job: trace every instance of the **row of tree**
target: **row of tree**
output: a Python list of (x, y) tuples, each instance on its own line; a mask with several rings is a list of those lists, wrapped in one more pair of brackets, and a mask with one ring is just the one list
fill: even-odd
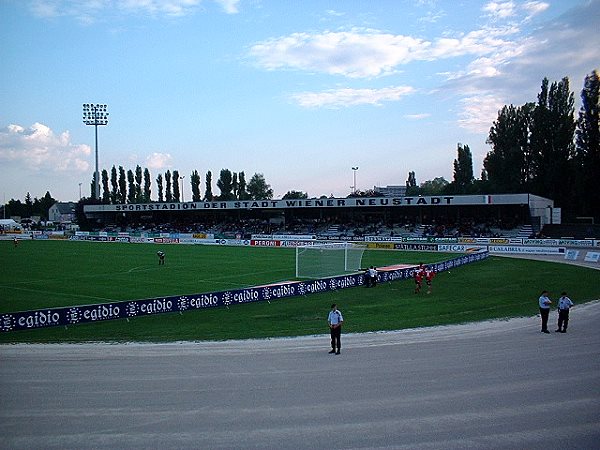
[[(255, 173), (247, 184), (244, 172), (232, 172), (228, 169), (222, 169), (219, 178), (216, 183), (220, 191), (220, 195), (214, 195), (212, 189), (212, 171), (207, 171), (205, 178), (204, 195), (201, 195), (201, 177), (197, 170), (192, 171), (189, 178), (191, 189), (191, 201), (236, 200), (246, 200), (269, 199), (273, 198), (273, 191), (265, 179), (263, 174)], [(134, 170), (130, 169), (126, 171), (121, 165), (117, 169), (114, 165), (109, 173), (105, 168), (101, 173), (101, 202), (109, 204), (136, 203), (148, 203), (152, 201), (151, 195), (152, 191), (151, 175), (148, 168), (142, 169), (138, 164)], [(160, 173), (156, 178), (157, 194), (157, 202), (177, 202), (184, 201), (183, 184), (185, 176), (181, 176), (178, 170), (167, 170), (164, 174)], [(95, 175), (91, 183), (91, 192), (94, 193)]]
[(4, 205), (5, 211), (3, 211), (3, 216), (10, 217), (16, 217), (29, 218), (34, 216), (38, 216), (43, 220), (48, 220), (48, 214), (50, 207), (58, 201), (51, 196), (50, 192), (47, 191), (43, 197), (38, 199), (37, 197), (32, 200), (31, 196), (29, 192), (26, 194), (24, 202), (18, 199), (12, 199)]
[[(574, 96), (569, 87), (569, 79), (565, 77), (561, 81), (551, 83), (544, 77), (536, 102), (528, 102), (521, 106), (507, 105), (500, 110), (490, 129), (487, 142), (491, 147), (484, 160), (480, 179), (474, 178), (472, 153), (468, 145), (458, 144), (457, 156), (453, 164), (453, 181), (449, 182), (441, 176), (418, 185), (415, 172), (409, 172), (406, 183), (408, 195), (531, 193), (552, 199), (568, 216), (589, 216), (600, 218), (600, 204), (596, 196), (600, 174), (600, 82), (599, 73), (595, 70), (585, 78), (581, 96), (581, 105), (577, 120), (575, 116)], [(248, 183), (244, 171), (237, 173), (222, 168), (216, 184), (220, 191), (219, 195), (213, 195), (211, 170), (206, 173), (203, 196), (201, 192), (201, 177), (196, 169), (190, 175), (191, 201), (271, 199), (274, 192), (261, 173), (255, 173)], [(101, 172), (101, 202), (106, 203), (151, 203), (151, 175), (148, 169), (143, 169), (138, 165), (135, 169), (126, 171), (122, 166)], [(48, 209), (55, 201), (48, 191), (43, 198), (32, 200), (28, 192), (24, 203), (13, 199), (6, 205), (10, 215), (26, 217), (37, 215), (47, 218)], [(168, 171), (156, 177), (158, 202), (184, 201), (179, 183), (185, 178), (176, 170)], [(301, 191), (290, 191), (282, 198), (308, 198), (308, 194)], [(350, 196), (377, 196), (382, 195), (373, 190), (355, 192)], [(95, 192), (93, 179), (91, 193)]]
[(491, 147), (484, 160), (480, 179), (474, 178), (472, 156), (468, 145), (458, 144), (457, 157), (454, 161), (454, 178), (451, 183), (440, 177), (417, 186), (415, 172), (409, 172), (407, 183), (407, 195), (464, 194), (531, 193), (551, 199), (567, 213), (567, 217), (583, 216), (600, 217), (600, 202), (595, 195), (599, 188), (600, 168), (600, 83), (599, 73), (595, 70), (585, 78), (581, 96), (581, 105), (577, 119), (575, 119), (574, 96), (569, 87), (569, 80), (567, 76), (558, 82), (551, 83), (544, 77), (536, 102), (528, 102), (521, 106), (507, 105), (501, 109), (489, 132), (487, 142)]

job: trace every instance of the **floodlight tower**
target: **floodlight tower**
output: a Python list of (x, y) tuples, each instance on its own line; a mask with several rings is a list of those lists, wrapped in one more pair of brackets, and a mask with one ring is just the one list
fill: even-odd
[(98, 126), (107, 125), (108, 119), (107, 105), (103, 104), (95, 104), (87, 103), (83, 105), (83, 122), (87, 125), (94, 125), (95, 129), (95, 167), (94, 196), (98, 201), (100, 198), (99, 170), (98, 167)]
[(357, 165), (356, 167), (352, 167), (353, 173), (353, 181), (354, 179), (353, 188), (353, 192), (355, 195), (356, 191), (356, 172), (359, 168)]

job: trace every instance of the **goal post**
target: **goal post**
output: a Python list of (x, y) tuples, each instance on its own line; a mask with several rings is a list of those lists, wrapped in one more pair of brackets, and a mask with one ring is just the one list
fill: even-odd
[(322, 244), (306, 245), (296, 247), (296, 278), (324, 278), (359, 271), (361, 267), (362, 256), (365, 250), (364, 246), (351, 243), (324, 243)]

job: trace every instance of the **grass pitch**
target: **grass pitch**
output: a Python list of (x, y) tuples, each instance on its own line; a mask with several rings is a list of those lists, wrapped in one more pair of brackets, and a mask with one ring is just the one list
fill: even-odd
[[(344, 333), (411, 328), (536, 314), (538, 294), (545, 288), (556, 298), (565, 289), (576, 304), (600, 298), (600, 271), (561, 264), (506, 258), (492, 257), (487, 260), (458, 268), (435, 277), (433, 294), (414, 294), (412, 281), (408, 280), (380, 285), (372, 289), (356, 288), (273, 301), (236, 305), (230, 308), (217, 308), (96, 323), (0, 334), (0, 342), (164, 341), (240, 339), (327, 333), (326, 319), (331, 303), (337, 302), (345, 317)], [(15, 249), (11, 241), (0, 241), (0, 255), (3, 267), (0, 273), (0, 313), (36, 309), (218, 291), (294, 279), (294, 249), (270, 248), (40, 241), (24, 241)], [(387, 251), (365, 251), (362, 266), (442, 261), (453, 256), (448, 254)], [(166, 252), (166, 265), (158, 266), (157, 250)]]

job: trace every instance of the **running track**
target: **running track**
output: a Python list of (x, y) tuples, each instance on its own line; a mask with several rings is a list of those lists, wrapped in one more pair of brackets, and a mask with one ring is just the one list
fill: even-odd
[(302, 338), (204, 343), (102, 345), (0, 345), (0, 449), (168, 448), (231, 449), (236, 448), (313, 449), (384, 448), (403, 449), (520, 448), (600, 448), (600, 301), (573, 308), (569, 333), (541, 334), (537, 317), (382, 333), (343, 335), (342, 355), (328, 355), (328, 335)]

